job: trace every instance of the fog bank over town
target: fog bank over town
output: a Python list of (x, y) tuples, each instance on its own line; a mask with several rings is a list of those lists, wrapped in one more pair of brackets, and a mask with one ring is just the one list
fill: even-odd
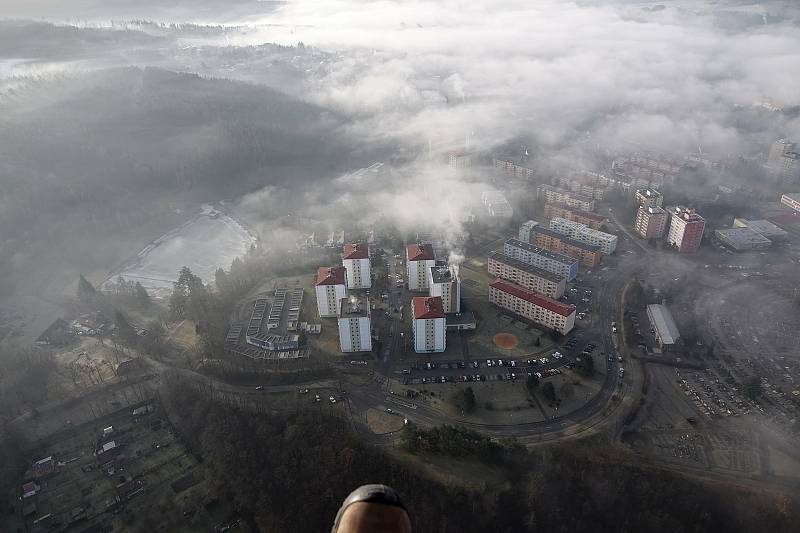
[(800, 6), (795, 0), (275, 0), (0, 0), (0, 531), (114, 532), (119, 531), (326, 531), (362, 533), (333, 517), (387, 509), (373, 500), (338, 510), (349, 493), (366, 482), (393, 486), (404, 505), (391, 507), (399, 531), (438, 532), (795, 532), (800, 514), (800, 358), (796, 336), (800, 319)]

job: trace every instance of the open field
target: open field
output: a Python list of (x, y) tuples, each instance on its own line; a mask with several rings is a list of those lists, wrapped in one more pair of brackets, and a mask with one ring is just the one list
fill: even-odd
[(48, 469), (32, 468), (25, 474), (25, 481), (33, 482), (39, 489), (37, 493), (20, 501), (17, 515), (29, 529), (36, 526), (68, 532), (85, 530), (91, 527), (103, 530), (198, 531), (228, 517), (230, 511), (223, 509), (216, 494), (214, 485), (206, 480), (206, 474), (195, 458), (178, 441), (159, 403), (147, 400), (124, 408), (88, 422), (70, 432), (53, 436), (31, 461), (52, 456)]
[(234, 219), (213, 211), (208, 207), (203, 214), (160, 237), (145, 247), (120, 270), (112, 276), (120, 275), (127, 280), (140, 282), (153, 296), (165, 298), (169, 296), (179, 271), (183, 266), (187, 266), (206, 283), (213, 281), (215, 270), (220, 267), (228, 269), (234, 258), (243, 256), (255, 241), (254, 237)]

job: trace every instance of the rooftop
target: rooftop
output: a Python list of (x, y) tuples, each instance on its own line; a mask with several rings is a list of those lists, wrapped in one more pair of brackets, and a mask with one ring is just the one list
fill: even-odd
[(525, 250), (531, 253), (535, 254), (566, 264), (571, 265), (578, 262), (577, 259), (536, 246), (516, 239), (510, 239), (505, 241), (505, 245), (508, 245)]
[(537, 233), (557, 238), (563, 242), (572, 246), (589, 251), (596, 252), (600, 250), (600, 246), (580, 242), (554, 230), (540, 226), (536, 226), (531, 229), (532, 233)]
[(316, 284), (317, 286), (324, 285), (345, 285), (345, 268), (342, 266), (334, 266), (330, 267), (319, 267)]
[(349, 243), (344, 245), (343, 254), (343, 259), (369, 259), (369, 245), (362, 243)]
[(773, 223), (767, 220), (750, 220), (739, 218), (734, 219), (734, 226), (750, 228), (760, 234), (767, 238), (783, 238), (789, 235), (787, 232)]
[(641, 189), (637, 190), (637, 194), (638, 194), (644, 197), (651, 198), (656, 198), (662, 196), (657, 190), (648, 188), (646, 189)]
[(539, 186), (539, 189), (547, 191), (553, 191), (572, 198), (578, 200), (589, 202), (593, 201), (592, 197), (551, 186), (549, 185), (543, 184)]
[(704, 218), (697, 213), (692, 209), (682, 206), (669, 207), (668, 210), (673, 217), (678, 217), (688, 222), (704, 222)]
[(260, 334), (250, 335), (247, 338), (259, 340), (265, 342), (275, 343), (286, 342), (295, 342), (299, 341), (299, 335), (296, 334), (278, 335), (267, 333), (258, 333)]
[(766, 247), (771, 246), (771, 241), (763, 235), (748, 227), (737, 227), (733, 228), (715, 230), (715, 235), (722, 240), (737, 249), (744, 249)]
[(461, 313), (452, 313), (446, 316), (446, 327), (455, 327), (461, 325), (477, 324), (477, 320), (475, 314), (472, 312), (465, 312)]
[(423, 244), (411, 244), (407, 245), (407, 255), (409, 261), (413, 261), (434, 260), (434, 253), (432, 245), (428, 243)]
[(430, 319), (445, 318), (445, 314), (443, 308), (442, 298), (438, 296), (433, 297), (415, 297), (412, 299), (413, 319)]
[(513, 258), (500, 252), (494, 251), (489, 254), (489, 260), (495, 260), (528, 273), (555, 283), (559, 283), (563, 277), (549, 271), (533, 266)]
[(512, 295), (565, 317), (570, 315), (575, 312), (575, 306), (570, 304), (566, 304), (543, 295), (534, 291), (531, 291), (513, 283), (498, 278), (488, 286)]
[(451, 283), (455, 277), (452, 271), (449, 266), (445, 265), (439, 265), (431, 268), (431, 275), (434, 283)]
[(608, 219), (604, 216), (600, 215), (596, 213), (585, 211), (575, 207), (569, 206), (569, 205), (557, 202), (548, 202), (545, 207), (548, 205), (574, 213), (579, 215), (587, 219), (600, 223), (604, 222)]
[(663, 208), (656, 206), (652, 206), (648, 207), (640, 206), (639, 209), (647, 211), (650, 215), (666, 214), (666, 212)]
[(658, 304), (651, 304), (647, 306), (647, 311), (660, 338), (663, 344), (673, 344), (679, 339), (679, 331), (669, 311), (665, 306)]
[(345, 318), (368, 317), (370, 312), (367, 298), (363, 295), (352, 295), (347, 298), (343, 298), (341, 301), (341, 308), (339, 318)]

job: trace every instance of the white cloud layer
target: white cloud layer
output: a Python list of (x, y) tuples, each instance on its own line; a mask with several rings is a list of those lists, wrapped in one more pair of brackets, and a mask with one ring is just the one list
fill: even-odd
[(350, 0), (292, 1), (268, 16), (248, 20), (262, 27), (260, 32), (250, 32), (232, 43), (249, 44), (259, 41), (311, 44), (327, 50), (361, 50), (338, 60), (311, 90), (312, 99), (359, 117), (362, 136), (399, 135), (410, 139), (432, 137), (444, 143), (461, 141), (467, 131), (474, 131), (476, 142), (492, 143), (523, 132), (546, 144), (561, 143), (588, 130), (608, 139), (634, 140), (681, 149), (699, 144), (727, 153), (745, 150), (749, 140), (729, 128), (732, 108), (770, 99), (785, 106), (800, 105), (800, 28), (787, 21), (754, 27), (746, 16), (740, 30), (721, 29), (711, 3), (689, 3), (693, 11), (672, 7), (658, 11), (608, 3), (590, 6), (552, 0), (530, 1), (504, 0), (481, 3), (424, 0), (363, 2)]

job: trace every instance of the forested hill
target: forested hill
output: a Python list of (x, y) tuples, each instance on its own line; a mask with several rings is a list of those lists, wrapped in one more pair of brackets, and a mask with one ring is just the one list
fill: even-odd
[[(514, 442), (499, 444), (469, 431), (446, 426), (430, 431), (405, 431), (404, 447), (413, 454), (410, 461), (364, 444), (345, 422), (327, 415), (319, 408), (281, 415), (255, 414), (217, 403), (184, 382), (171, 380), (164, 394), (179, 425), (179, 432), (195, 452), (200, 453), (215, 480), (225, 483), (235, 501), (248, 512), (261, 531), (326, 532), (343, 498), (359, 484), (382, 482), (399, 489), (410, 510), (414, 531), (422, 533), (475, 532), (520, 533), (613, 533), (749, 532), (761, 530), (777, 533), (796, 531), (798, 500), (792, 496), (741, 490), (724, 484), (706, 485), (669, 472), (635, 466), (626, 452), (598, 443), (563, 443), (529, 452)], [(454, 474), (431, 476), (441, 464), (452, 465), (455, 460), (461, 465)], [(479, 490), (464, 488), (463, 484), (442, 481), (462, 476), (467, 483), (482, 485)], [(480, 484), (487, 468), (500, 480)]]
[(149, 68), (116, 68), (4, 81), (0, 99), (0, 280), (18, 288), (20, 284), (11, 271), (26, 272), (26, 282), (49, 262), (73, 270), (110, 267), (121, 259), (115, 245), (142, 244), (136, 228), (168, 218), (177, 206), (234, 197), (270, 184), (306, 183), (348, 167), (350, 145), (340, 130), (345, 120), (321, 108), (265, 87)]

